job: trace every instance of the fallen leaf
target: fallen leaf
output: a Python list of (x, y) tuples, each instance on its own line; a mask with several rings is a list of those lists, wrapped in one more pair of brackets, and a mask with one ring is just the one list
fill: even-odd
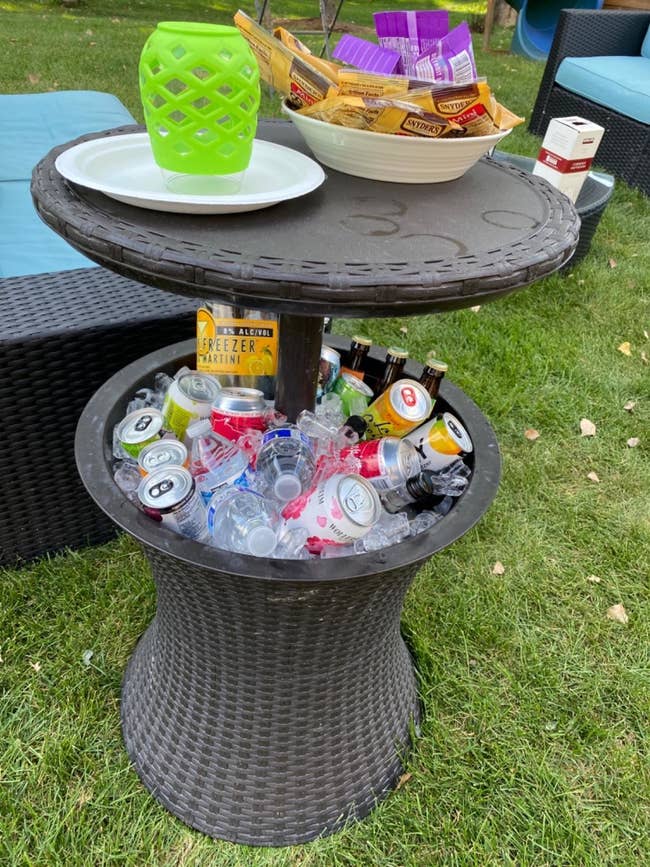
[(607, 609), (607, 617), (612, 620), (616, 621), (623, 624), (627, 624), (629, 620), (627, 612), (622, 604), (616, 604)]
[(113, 23), (116, 24), (120, 23), (120, 19), (116, 17), (110, 19), (112, 24)]
[(30, 666), (32, 667), (34, 671), (38, 673), (39, 672), (41, 668), (41, 664), (39, 662), (31, 663), (30, 661)]
[(500, 561), (496, 561), (492, 569), (492, 574), (497, 575), (503, 575), (505, 572), (505, 567)]
[(643, 332), (643, 334), (646, 340), (650, 339), (650, 335), (648, 331), (644, 329)]
[(533, 441), (540, 437), (540, 433), (535, 429), (529, 428), (524, 433), (524, 435), (528, 440)]
[(89, 46), (95, 46), (97, 43), (94, 41), (90, 41), (89, 44)]
[(629, 400), (624, 404), (623, 409), (629, 412), (633, 412), (635, 405), (636, 407), (636, 401), (632, 400)]
[(627, 356), (631, 356), (631, 345), (629, 341), (625, 341), (618, 346), (618, 351)]
[(94, 35), (93, 32), (93, 30), (89, 29), (88, 28), (85, 32), (85, 35), (90, 36)]
[(38, 83), (40, 80), (40, 75), (31, 73), (27, 76), (29, 82), (34, 85)]
[(89, 666), (94, 653), (92, 650), (85, 650), (82, 655), (82, 661), (85, 666)]
[(600, 482), (600, 480), (598, 476), (595, 472), (591, 472), (587, 474), (587, 479), (588, 479), (593, 482)]
[(587, 576), (586, 580), (592, 583), (596, 584), (601, 583), (601, 579), (599, 576), (595, 575), (589, 575), (591, 576)]
[(640, 442), (640, 438), (636, 437), (628, 438), (627, 443), (626, 443), (628, 447), (633, 448), (638, 446)]
[(408, 772), (402, 775), (399, 779), (395, 789), (396, 792), (398, 790), (403, 786), (412, 778), (412, 773)]
[(583, 285), (585, 284), (585, 280), (583, 279), (579, 279), (578, 281), (578, 285)]
[(401, 333), (406, 334), (408, 333), (408, 328), (405, 326), (403, 326), (399, 329)]
[(596, 436), (596, 426), (589, 419), (583, 418), (580, 423), (581, 436), (585, 437), (590, 436)]
[(555, 731), (557, 728), (557, 721), (552, 720), (546, 723), (544, 727), (546, 731)]
[(608, 263), (610, 268), (613, 269), (617, 267), (617, 262), (615, 259), (611, 258), (609, 258)]
[(472, 312), (477, 313), (480, 311), (481, 307), (481, 305), (475, 305), (477, 306), (472, 306), (470, 309)]
[(644, 350), (640, 354), (641, 359), (644, 364), (648, 364), (649, 362), (648, 358)]

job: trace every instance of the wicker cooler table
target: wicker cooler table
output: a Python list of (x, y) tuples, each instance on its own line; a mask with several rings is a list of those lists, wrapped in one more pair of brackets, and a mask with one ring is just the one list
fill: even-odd
[[(445, 379), (440, 399), (466, 426), (474, 442), (472, 480), (457, 504), (432, 530), (381, 551), (333, 560), (305, 561), (265, 560), (209, 548), (159, 527), (123, 498), (111, 478), (111, 433), (133, 391), (162, 369), (170, 372), (193, 360), (191, 342), (158, 351), (123, 369), (95, 394), (81, 417), (76, 438), (77, 463), (84, 484), (103, 511), (141, 543), (152, 567), (157, 590), (157, 613), (130, 660), (123, 683), (122, 720), (126, 748), (143, 783), (174, 815), (212, 836), (254, 845), (289, 845), (317, 838), (367, 814), (397, 784), (420, 714), (413, 664), (399, 631), (403, 598), (420, 565), (476, 524), (496, 494), (501, 461), (493, 431), (475, 403)], [(559, 269), (573, 255), (580, 223), (572, 203), (543, 181), (514, 168), (483, 160), (458, 182), (421, 186), (374, 182), (329, 171), (323, 186), (306, 197), (254, 213), (199, 217), (141, 210), (68, 183), (54, 169), (54, 159), (68, 144), (51, 152), (34, 170), (32, 192), (40, 216), (79, 250), (106, 267), (150, 285), (194, 297), (279, 312), (281, 337), (275, 404), (291, 418), (314, 401), (324, 316), (369, 317), (441, 312), (493, 300)], [(309, 153), (288, 121), (262, 121), (257, 136)], [(371, 373), (379, 373), (384, 354), (376, 348), (370, 357)], [(342, 349), (346, 342), (327, 334), (327, 343)], [(113, 136), (142, 129), (131, 127), (105, 133)], [(417, 376), (422, 367), (411, 362), (406, 372)]]

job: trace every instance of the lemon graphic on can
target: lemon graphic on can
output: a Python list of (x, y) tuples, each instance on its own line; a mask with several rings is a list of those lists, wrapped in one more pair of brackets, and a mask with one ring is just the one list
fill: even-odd
[(275, 374), (275, 360), (272, 352), (270, 348), (264, 347), (259, 353), (248, 359), (246, 372), (251, 375), (258, 376), (270, 376)]

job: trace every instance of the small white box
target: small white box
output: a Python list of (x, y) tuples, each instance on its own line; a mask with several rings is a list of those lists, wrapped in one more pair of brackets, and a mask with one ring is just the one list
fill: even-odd
[(599, 125), (580, 117), (572, 116), (561, 118), (555, 118), (550, 121), (532, 173), (544, 178), (575, 202), (589, 171), (605, 129)]

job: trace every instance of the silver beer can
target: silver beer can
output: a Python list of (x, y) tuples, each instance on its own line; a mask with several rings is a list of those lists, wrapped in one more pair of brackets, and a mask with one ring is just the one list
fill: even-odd
[(310, 533), (306, 543), (310, 553), (319, 553), (326, 546), (332, 545), (345, 546), (366, 535), (380, 518), (382, 507), (378, 494), (372, 485), (359, 474), (335, 474), (285, 506), (281, 513), (287, 529), (304, 528)]
[(178, 466), (187, 467), (189, 458), (188, 450), (184, 444), (177, 440), (164, 438), (151, 443), (143, 448), (138, 455), (138, 468), (141, 475), (145, 476), (166, 466)]
[(341, 356), (337, 351), (323, 343), (321, 350), (317, 383), (317, 399), (321, 398), (323, 394), (332, 390), (334, 385), (340, 374), (341, 368)]
[(148, 515), (184, 536), (200, 541), (205, 541), (207, 537), (206, 511), (201, 497), (196, 488), (195, 480), (186, 468), (174, 466), (167, 466), (146, 476), (139, 485), (137, 493), (144, 510)]

